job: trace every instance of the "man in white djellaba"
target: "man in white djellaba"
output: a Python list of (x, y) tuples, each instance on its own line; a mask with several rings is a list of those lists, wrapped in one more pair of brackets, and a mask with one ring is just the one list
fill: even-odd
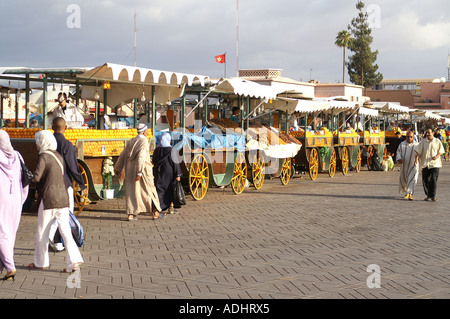
[(419, 143), (414, 141), (414, 134), (411, 130), (406, 133), (406, 140), (400, 143), (397, 149), (396, 156), (397, 163), (401, 163), (399, 182), (399, 189), (400, 193), (407, 193), (404, 197), (406, 199), (413, 200), (414, 189), (417, 183), (419, 174), (418, 158), (418, 154), (415, 152), (415, 148)]
[(49, 118), (50, 124), (54, 118), (60, 117), (64, 118), (67, 124), (67, 128), (71, 129), (72, 128), (81, 128), (84, 123), (84, 118), (80, 112), (75, 105), (67, 101), (67, 94), (64, 92), (60, 92), (58, 95), (58, 106), (53, 110), (52, 114)]

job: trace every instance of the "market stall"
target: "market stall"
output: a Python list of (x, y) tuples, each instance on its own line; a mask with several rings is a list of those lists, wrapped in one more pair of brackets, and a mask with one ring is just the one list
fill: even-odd
[[(278, 174), (283, 183), (287, 184), (290, 177), (290, 165), (279, 165), (281, 144), (288, 145), (272, 129), (252, 121), (256, 111), (265, 101), (276, 98), (276, 92), (269, 87), (239, 79), (221, 79), (199, 95), (199, 101), (186, 117), (197, 111), (203, 113), (195, 117), (202, 120), (199, 126), (191, 131), (181, 130), (183, 137), (176, 138), (177, 133), (173, 131), (174, 144), (181, 152), (180, 157), (187, 175), (190, 192), (194, 199), (199, 200), (205, 196), (209, 186), (224, 187), (230, 185), (235, 194), (242, 194), (248, 179), (256, 189), (262, 188), (265, 174)], [(208, 97), (222, 101), (212, 116), (208, 110)], [(227, 117), (233, 107), (239, 107), (240, 123), (234, 122)], [(186, 87), (186, 94), (198, 93), (196, 87)]]
[[(74, 84), (75, 90), (74, 99), (77, 107), (80, 99), (89, 100), (95, 102), (95, 129), (79, 128), (70, 130), (66, 130), (65, 137), (73, 143), (76, 150), (79, 167), (88, 189), (88, 196), (83, 196), (78, 185), (74, 185), (74, 194), (78, 207), (78, 215), (89, 201), (123, 197), (124, 193), (123, 176), (111, 176), (111, 174), (104, 174), (105, 166), (113, 166), (127, 143), (130, 139), (136, 136), (137, 116), (138, 104), (144, 109), (150, 120), (147, 124), (151, 129), (150, 140), (156, 123), (155, 116), (157, 103), (164, 104), (183, 95), (184, 86), (197, 82), (202, 85), (210, 79), (205, 76), (155, 70), (108, 63), (94, 68), (56, 69), (15, 68), (4, 71), (4, 74), (14, 75), (23, 74), (26, 81), (42, 82), (43, 98), (42, 114), (43, 118), (43, 129), (47, 129), (49, 125), (49, 115), (47, 111), (48, 99), (48, 86), (52, 83)], [(37, 129), (26, 129), (9, 130), (14, 147), (23, 154), (27, 165), (30, 169), (34, 169), (37, 159), (37, 153), (34, 140), (34, 135)], [(122, 125), (124, 122), (109, 126), (105, 125), (109, 113), (117, 114), (117, 110), (123, 103), (130, 103), (134, 105), (132, 126)], [(119, 129), (104, 129), (107, 127), (116, 127)]]
[(378, 111), (367, 108), (354, 103), (351, 109), (346, 111), (347, 114), (343, 114), (336, 130), (333, 131), (334, 141), (334, 145), (339, 155), (341, 165), (340, 166), (343, 175), (347, 175), (351, 167), (357, 173), (361, 170), (362, 160), (361, 147), (360, 138), (358, 132), (362, 129), (363, 125), (361, 122), (361, 117), (366, 116), (378, 116)]
[(347, 111), (351, 108), (351, 104), (341, 101), (333, 101), (321, 99), (315, 100), (297, 100), (294, 104), (294, 109), (291, 111), (298, 113), (303, 122), (303, 126), (296, 131), (291, 131), (290, 135), (298, 139), (302, 143), (303, 148), (294, 158), (294, 164), (297, 171), (308, 171), (311, 180), (315, 180), (320, 172), (326, 172), (331, 178), (335, 175), (339, 159), (342, 166), (342, 154), (340, 148), (335, 148), (333, 130), (336, 124), (336, 116), (342, 112)]

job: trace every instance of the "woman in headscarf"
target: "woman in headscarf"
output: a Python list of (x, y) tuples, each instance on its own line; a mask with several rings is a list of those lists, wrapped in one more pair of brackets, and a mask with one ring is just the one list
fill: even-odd
[(0, 130), (0, 273), (6, 268), (6, 274), (2, 280), (14, 279), (16, 272), (14, 260), (14, 246), (22, 210), (22, 206), (26, 199), (28, 194), (28, 186), (22, 188), (21, 173), (22, 170), (20, 161), (23, 160), (20, 154), (13, 149), (8, 133), (4, 130)]
[(41, 270), (49, 267), (49, 256), (48, 251), (50, 226), (55, 218), (58, 223), (58, 228), (64, 242), (67, 254), (67, 267), (62, 271), (69, 272), (77, 270), (83, 261), (81, 254), (73, 238), (69, 222), (69, 199), (64, 178), (64, 162), (60, 154), (56, 151), (57, 147), (57, 142), (53, 134), (48, 130), (43, 130), (36, 133), (35, 138), (39, 156), (34, 175), (33, 181), (37, 183), (37, 193), (39, 205), (38, 212), (38, 222), (36, 236), (36, 243), (34, 255), (34, 262), (27, 267)]
[(182, 172), (179, 163), (173, 161), (171, 154), (172, 153), (171, 140), (171, 135), (168, 133), (163, 133), (160, 142), (155, 149), (153, 156), (154, 171), (156, 191), (157, 190), (161, 208), (164, 211), (168, 209), (170, 214), (178, 212), (173, 207), (174, 183), (181, 180)]

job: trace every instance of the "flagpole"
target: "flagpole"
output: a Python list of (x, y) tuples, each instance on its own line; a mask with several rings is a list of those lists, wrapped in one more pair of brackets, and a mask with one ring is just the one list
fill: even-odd
[(226, 71), (226, 62), (227, 64), (226, 60), (227, 62), (226, 53), (225, 51), (225, 56), (224, 71), (224, 78), (228, 77), (227, 76)]
[(237, 77), (239, 77), (239, 0), (236, 0), (236, 67)]

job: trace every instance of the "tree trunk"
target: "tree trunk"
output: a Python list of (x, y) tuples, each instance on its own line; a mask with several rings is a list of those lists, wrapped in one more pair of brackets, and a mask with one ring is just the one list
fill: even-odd
[(342, 83), (345, 83), (345, 45), (343, 48), (343, 72)]

